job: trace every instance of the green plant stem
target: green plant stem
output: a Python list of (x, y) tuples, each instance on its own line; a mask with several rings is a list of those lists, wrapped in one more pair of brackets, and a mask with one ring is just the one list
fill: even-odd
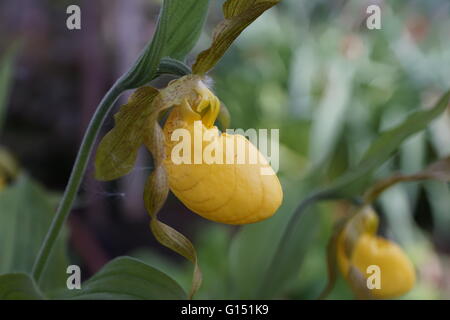
[[(126, 81), (129, 79), (129, 74), (125, 74), (113, 85), (103, 98), (90, 122), (83, 139), (74, 164), (70, 177), (63, 196), (46, 236), (34, 263), (32, 273), (34, 279), (38, 283), (42, 275), (55, 242), (58, 237), (70, 211), (84, 175), (95, 141), (100, 131), (102, 125), (109, 112), (112, 108), (114, 103), (123, 91), (130, 88)], [(154, 78), (161, 74), (170, 74), (179, 76), (183, 76), (190, 73), (190, 68), (180, 61), (168, 58), (162, 58), (158, 69), (151, 78)]]
[(96, 139), (104, 120), (119, 96), (124, 90), (121, 79), (119, 79), (110, 89), (103, 98), (90, 122), (83, 139), (77, 156), (67, 185), (63, 196), (56, 213), (33, 266), (32, 275), (36, 282), (38, 283), (41, 277), (56, 239), (57, 239), (71, 209), (81, 183)]

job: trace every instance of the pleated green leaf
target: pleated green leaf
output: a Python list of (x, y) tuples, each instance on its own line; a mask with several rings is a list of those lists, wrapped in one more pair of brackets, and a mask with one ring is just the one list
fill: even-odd
[(136, 88), (144, 85), (154, 79), (157, 74), (160, 60), (165, 57), (170, 57), (182, 60), (195, 44), (199, 36), (206, 17), (209, 1), (207, 0), (164, 0), (157, 27), (152, 40), (143, 51), (138, 59), (131, 69), (120, 79), (121, 85), (126, 89)]
[(170, 22), (167, 28), (166, 43), (164, 43), (163, 56), (167, 56), (179, 60), (184, 60), (185, 56), (190, 52), (196, 43), (200, 35), (208, 12), (209, 0), (177, 0), (173, 1), (169, 1), (168, 8), (168, 15)]
[(171, 300), (186, 299), (186, 294), (178, 283), (164, 273), (136, 259), (127, 257), (120, 257), (110, 262), (91, 278), (81, 284), (81, 290), (62, 290), (57, 298), (66, 299), (89, 300)]
[(43, 295), (39, 290), (35, 283), (30, 276), (24, 273), (13, 273), (9, 274), (0, 275), (0, 300), (39, 300), (43, 299)]

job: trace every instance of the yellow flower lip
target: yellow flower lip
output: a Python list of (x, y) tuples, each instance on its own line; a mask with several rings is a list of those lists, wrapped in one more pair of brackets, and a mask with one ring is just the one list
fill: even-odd
[[(165, 150), (166, 158), (164, 162), (168, 177), (170, 189), (189, 209), (207, 219), (217, 222), (229, 224), (245, 224), (260, 221), (270, 217), (275, 213), (281, 204), (283, 196), (281, 185), (275, 173), (268, 163), (264, 161), (253, 163), (229, 163), (226, 159), (227, 154), (236, 154), (235, 149), (240, 145), (244, 145), (245, 152), (256, 154), (260, 160), (265, 158), (254, 145), (242, 135), (232, 135), (220, 132), (214, 125), (220, 111), (220, 101), (204, 83), (199, 76), (190, 76), (179, 79), (181, 80), (172, 84), (179, 88), (178, 93), (183, 92), (185, 97), (179, 96), (179, 102), (171, 112), (163, 128), (166, 146)], [(172, 151), (177, 143), (171, 138), (176, 129), (184, 129), (188, 131), (190, 137), (196, 136), (194, 132), (198, 126), (197, 120), (201, 120), (200, 129), (201, 135), (213, 137), (214, 144), (221, 147), (220, 163), (209, 163), (203, 160), (203, 154), (199, 154), (202, 159), (199, 163), (194, 160), (188, 163), (173, 162)], [(194, 142), (190, 139), (188, 150), (192, 153), (189, 157), (195, 154)], [(206, 149), (211, 141), (201, 141), (202, 149)], [(268, 170), (273, 174), (261, 175), (261, 168)]]
[[(201, 80), (198, 80), (197, 85), (194, 89), (198, 96), (198, 100), (197, 104), (193, 106), (192, 110), (201, 115), (201, 121), (207, 128), (211, 128), (216, 120), (220, 110), (220, 102), (218, 98), (211, 92)], [(185, 103), (189, 104), (189, 102), (185, 99)]]

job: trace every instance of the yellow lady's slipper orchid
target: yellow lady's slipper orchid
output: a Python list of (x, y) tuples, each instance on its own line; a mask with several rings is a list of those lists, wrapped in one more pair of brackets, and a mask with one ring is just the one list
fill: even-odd
[[(193, 77), (188, 81), (193, 82), (192, 89), (171, 112), (163, 128), (165, 139), (165, 150), (166, 158), (164, 162), (168, 177), (170, 189), (188, 208), (205, 218), (218, 222), (230, 224), (245, 224), (260, 221), (273, 215), (279, 207), (282, 201), (282, 189), (277, 176), (263, 156), (251, 142), (241, 135), (235, 134), (220, 133), (214, 123), (220, 110), (220, 103), (217, 97), (210, 91), (199, 77)], [(184, 150), (182, 155), (178, 146), (180, 137), (175, 134), (177, 129), (183, 129), (188, 132), (190, 137), (194, 137), (198, 134), (202, 135), (201, 146), (195, 144), (194, 138), (190, 139), (188, 150)], [(204, 151), (213, 150), (210, 154), (218, 161), (212, 162), (205, 158)], [(246, 161), (242, 163), (235, 161), (240, 155), (244, 149)], [(249, 161), (251, 154), (257, 155), (258, 161), (254, 162)], [(267, 170), (270, 174), (261, 175), (261, 169)], [(189, 160), (182, 163), (180, 158)]]
[(348, 277), (351, 266), (355, 267), (366, 280), (371, 275), (367, 273), (367, 268), (372, 265), (380, 267), (381, 284), (379, 289), (371, 289), (370, 292), (374, 297), (383, 299), (397, 297), (411, 290), (415, 283), (415, 272), (414, 267), (406, 255), (400, 247), (394, 243), (388, 240), (369, 233), (364, 233), (357, 239), (350, 259), (347, 256), (345, 252), (345, 232), (342, 232), (338, 240), (337, 253), (338, 264), (343, 275), (349, 280)]

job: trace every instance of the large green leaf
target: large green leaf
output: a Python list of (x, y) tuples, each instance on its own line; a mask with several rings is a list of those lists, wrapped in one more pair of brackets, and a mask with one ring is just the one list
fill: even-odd
[[(40, 185), (34, 182), (26, 174), (20, 174), (15, 182), (0, 193), (0, 274), (16, 272), (23, 272), (27, 273), (31, 272), (34, 261), (49, 226), (54, 213), (54, 196), (45, 191)], [(41, 281), (40, 284), (44, 290), (48, 291), (65, 286), (65, 282), (67, 276), (65, 272), (68, 264), (66, 254), (66, 237), (64, 232), (58, 241), (50, 258), (47, 271)]]
[(81, 290), (67, 290), (61, 291), (58, 298), (71, 299), (80, 299), (84, 300), (99, 299), (101, 300), (106, 299), (152, 300), (156, 299), (160, 300), (171, 299), (186, 299), (186, 294), (178, 283), (168, 276), (160, 271), (136, 259), (125, 257), (120, 257), (110, 262), (106, 266), (90, 279), (82, 284)]
[(185, 57), (192, 49), (196, 43), (201, 33), (208, 10), (209, 0), (179, 0), (171, 1), (169, 0), (168, 17), (170, 19), (167, 31), (166, 42), (164, 43), (163, 56), (168, 56), (182, 61)]
[(9, 93), (11, 84), (12, 73), (13, 67), (13, 63), (16, 50), (16, 47), (14, 46), (5, 53), (0, 59), (0, 131), (3, 126), (6, 108)]
[[(227, 290), (229, 286), (229, 282), (227, 278), (228, 272), (228, 266), (224, 261), (224, 253), (229, 249), (232, 228), (219, 224), (213, 224), (196, 237), (196, 247), (198, 251), (198, 256), (201, 263), (203, 278), (201, 289), (195, 294), (195, 299), (226, 299)], [(166, 256), (146, 248), (140, 248), (132, 253), (132, 257), (136, 258), (155, 267), (160, 270), (162, 270), (179, 283), (188, 292), (192, 281), (192, 268), (190, 264), (186, 263), (180, 263), (174, 260), (169, 256)]]
[(135, 88), (143, 85), (152, 80), (157, 75), (159, 63), (162, 58), (167, 56), (181, 60), (184, 59), (185, 55), (193, 48), (199, 36), (206, 17), (209, 1), (207, 0), (165, 0), (163, 4), (156, 31), (152, 41), (148, 44), (135, 64), (123, 77), (121, 81), (124, 88)]
[(22, 273), (14, 273), (10, 274), (0, 275), (0, 300), (36, 300), (43, 299), (42, 295), (37, 287), (31, 277), (26, 274)]

